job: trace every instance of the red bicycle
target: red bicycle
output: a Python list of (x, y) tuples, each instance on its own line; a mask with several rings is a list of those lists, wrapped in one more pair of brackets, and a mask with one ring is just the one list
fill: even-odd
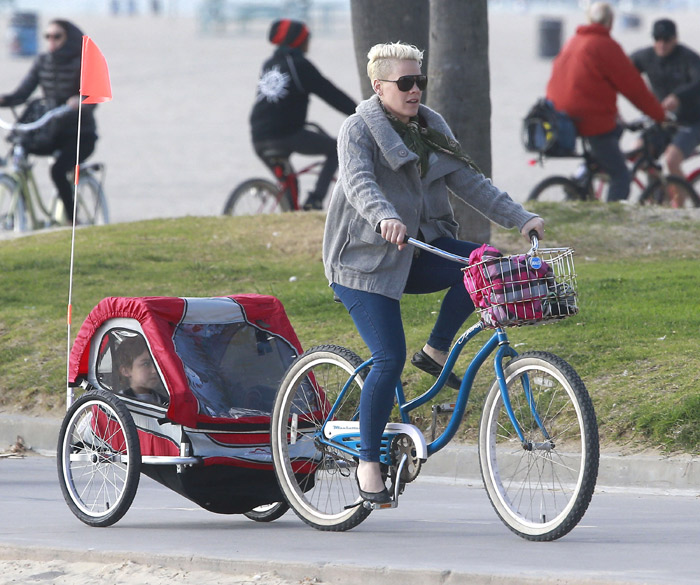
[[(700, 179), (700, 168), (685, 179), (664, 173), (659, 158), (669, 140), (674, 128), (673, 123), (657, 124), (645, 118), (624, 125), (625, 129), (640, 132), (641, 145), (624, 154), (632, 166), (632, 174), (631, 187), (640, 194), (632, 199), (643, 205), (656, 205), (676, 207), (700, 207), (700, 197), (693, 187)], [(545, 178), (534, 187), (528, 196), (528, 200), (534, 200), (556, 202), (570, 200), (607, 200), (607, 193), (609, 178), (592, 155), (586, 141), (582, 140), (583, 152), (572, 157), (583, 159), (576, 174), (572, 177), (556, 175)]]
[[(317, 161), (299, 170), (295, 170), (290, 161), (290, 152), (274, 148), (270, 148), (262, 153), (262, 157), (275, 176), (275, 182), (265, 178), (253, 178), (245, 180), (233, 189), (224, 207), (223, 215), (237, 216), (278, 213), (292, 211), (297, 211), (301, 209), (299, 198), (299, 177), (307, 173), (318, 174), (324, 161)], [(326, 134), (324, 130), (316, 124), (310, 123), (306, 125), (318, 132)]]

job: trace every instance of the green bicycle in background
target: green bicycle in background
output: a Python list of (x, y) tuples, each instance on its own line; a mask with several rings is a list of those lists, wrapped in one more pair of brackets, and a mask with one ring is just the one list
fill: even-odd
[[(48, 111), (34, 122), (22, 123), (10, 123), (0, 119), (0, 128), (9, 132), (8, 137), (11, 147), (8, 156), (0, 159), (0, 167), (10, 167), (5, 171), (0, 171), (0, 231), (19, 233), (54, 226), (65, 225), (73, 210), (65, 210), (61, 199), (55, 194), (47, 206), (42, 198), (33, 171), (32, 162), (23, 144), (23, 137), (26, 133), (39, 129), (55, 117), (60, 116), (70, 110), (69, 106), (64, 105)], [(101, 163), (88, 163), (79, 165), (79, 178), (77, 192), (76, 222), (81, 225), (104, 224), (109, 222), (108, 208), (103, 188), (105, 166)]]

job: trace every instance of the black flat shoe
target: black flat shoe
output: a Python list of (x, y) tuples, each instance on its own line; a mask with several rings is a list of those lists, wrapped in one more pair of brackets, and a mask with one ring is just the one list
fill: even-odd
[(380, 504), (385, 504), (391, 502), (391, 498), (388, 491), (386, 487), (380, 492), (367, 492), (361, 489), (358, 476), (356, 470), (356, 480), (360, 496), (362, 499), (371, 503)]
[[(422, 349), (415, 353), (411, 360), (412, 365), (437, 378), (444, 368), (422, 350)], [(456, 376), (453, 372), (450, 372), (446, 383), (448, 387), (455, 389), (459, 389), (461, 385), (462, 380)]]

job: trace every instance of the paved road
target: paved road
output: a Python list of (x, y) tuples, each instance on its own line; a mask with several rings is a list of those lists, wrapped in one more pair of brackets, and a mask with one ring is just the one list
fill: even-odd
[(291, 579), (312, 575), (328, 583), (373, 585), (390, 581), (407, 585), (458, 584), (600, 584), (697, 585), (700, 574), (700, 499), (695, 495), (664, 496), (616, 491), (598, 492), (581, 524), (565, 538), (553, 543), (531, 543), (514, 536), (498, 521), (481, 486), (433, 481), (422, 477), (408, 489), (397, 510), (373, 513), (363, 524), (348, 533), (326, 534), (307, 527), (291, 513), (271, 524), (257, 524), (241, 516), (221, 516), (207, 512), (143, 476), (133, 506), (121, 521), (108, 529), (90, 528), (77, 521), (63, 501), (56, 477), (55, 458), (32, 456), (22, 459), (0, 459), (0, 558), (25, 558), (77, 560), (113, 560), (123, 558), (188, 568), (272, 571)]

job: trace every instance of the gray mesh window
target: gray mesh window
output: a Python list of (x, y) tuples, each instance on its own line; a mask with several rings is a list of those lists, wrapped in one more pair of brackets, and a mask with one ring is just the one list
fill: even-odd
[(182, 324), (175, 330), (174, 341), (176, 351), (183, 363), (190, 388), (198, 399), (200, 412), (210, 416), (232, 418), (251, 416), (270, 415), (276, 391), (286, 369), (296, 356), (294, 348), (282, 338), (246, 323), (228, 324)]

